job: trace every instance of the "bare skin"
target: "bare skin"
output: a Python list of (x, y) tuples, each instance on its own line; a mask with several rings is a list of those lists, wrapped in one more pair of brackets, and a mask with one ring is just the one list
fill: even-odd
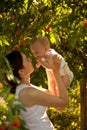
[[(60, 75), (60, 73), (58, 69), (55, 68), (61, 65), (60, 64), (59, 61), (58, 63), (55, 56), (54, 61), (54, 67), (52, 69), (51, 77), (50, 74), (47, 74), (48, 80), (48, 90), (44, 92), (35, 88), (34, 89), (30, 83), (30, 75), (34, 70), (33, 66), (32, 65), (32, 61), (29, 59), (23, 54), (22, 55), (24, 68), (20, 70), (19, 69), (19, 73), (21, 77), (21, 84), (28, 84), (29, 86), (29, 88), (24, 88), (24, 89), (20, 91), (19, 96), (20, 99), (22, 103), (23, 104), (28, 107), (31, 107), (35, 105), (40, 105), (50, 107), (57, 107), (62, 108), (67, 105), (68, 101), (68, 97), (66, 88), (64, 84)], [(53, 93), (52, 89), (53, 87), (57, 88), (58, 92), (58, 95), (54, 94)], [(55, 81), (54, 87), (53, 85), (54, 79)], [(51, 78), (54, 77), (53, 79)]]

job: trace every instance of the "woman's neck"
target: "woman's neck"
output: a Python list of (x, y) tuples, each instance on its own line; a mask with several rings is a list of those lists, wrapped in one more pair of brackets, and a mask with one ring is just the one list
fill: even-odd
[(26, 79), (21, 79), (20, 84), (26, 84), (30, 85), (30, 78)]

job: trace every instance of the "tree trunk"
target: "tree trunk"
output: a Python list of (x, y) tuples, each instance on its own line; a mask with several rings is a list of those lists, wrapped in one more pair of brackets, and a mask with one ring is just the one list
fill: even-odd
[(81, 130), (87, 130), (87, 81), (85, 77), (81, 82), (80, 92), (81, 96), (80, 95), (81, 99)]

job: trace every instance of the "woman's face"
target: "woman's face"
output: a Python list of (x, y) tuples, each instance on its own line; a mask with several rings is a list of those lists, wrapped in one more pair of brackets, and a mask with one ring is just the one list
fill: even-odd
[(25, 55), (26, 54), (21, 53), (23, 60), (23, 66), (24, 66), (23, 70), (23, 74), (26, 75), (30, 75), (34, 70), (34, 68), (32, 64), (32, 60)]

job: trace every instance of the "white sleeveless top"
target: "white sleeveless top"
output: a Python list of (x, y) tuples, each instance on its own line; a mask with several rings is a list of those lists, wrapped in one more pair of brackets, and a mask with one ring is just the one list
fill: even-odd
[[(30, 130), (54, 130), (54, 128), (52, 124), (47, 115), (46, 111), (46, 107), (38, 105), (34, 105), (33, 107), (25, 107), (26, 111), (21, 110), (23, 111), (21, 111), (21, 116), (26, 123), (29, 129)], [(22, 84), (17, 87), (15, 95), (16, 95), (16, 98), (18, 98), (18, 96), (21, 90), (27, 87), (31, 87), (30, 86), (23, 84)], [(42, 91), (45, 91), (45, 89), (42, 89), (32, 85), (32, 87), (33, 87)]]

